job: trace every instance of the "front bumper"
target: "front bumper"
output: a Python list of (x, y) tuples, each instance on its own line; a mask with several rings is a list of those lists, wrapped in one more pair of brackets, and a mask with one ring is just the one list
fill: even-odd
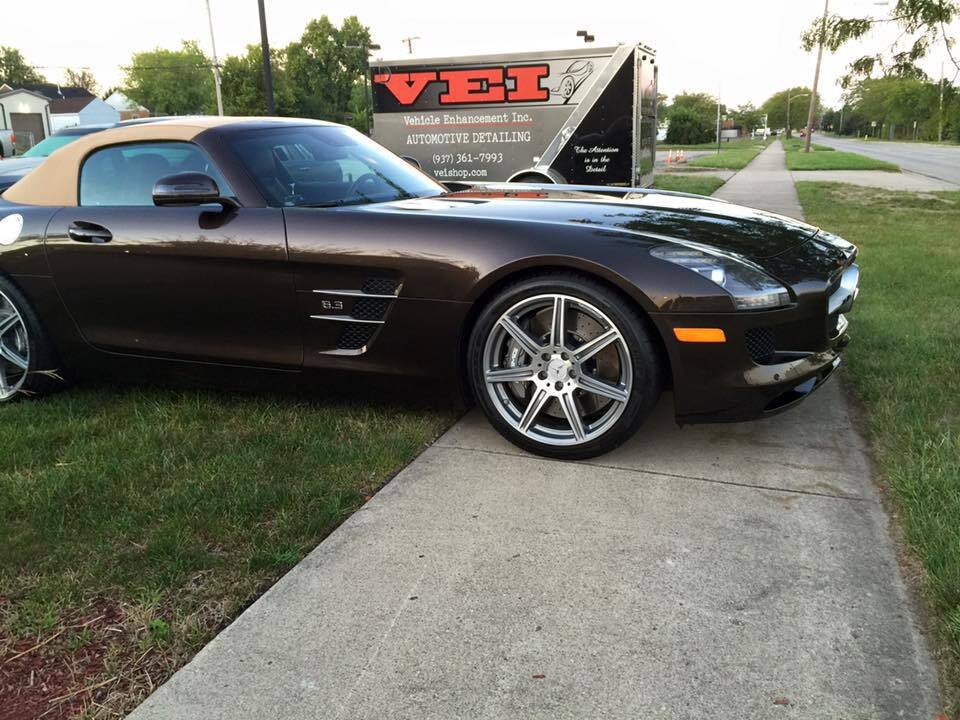
[[(850, 310), (858, 292), (859, 270), (852, 263), (832, 287), (803, 303), (776, 311), (713, 314), (659, 313), (652, 317), (664, 341), (671, 365), (677, 419), (681, 424), (708, 422), (734, 422), (770, 416), (790, 408), (821, 387), (841, 363), (841, 355), (848, 343), (846, 312)], [(677, 340), (673, 331), (679, 327), (711, 327), (723, 329), (727, 339), (724, 343), (684, 343)]]

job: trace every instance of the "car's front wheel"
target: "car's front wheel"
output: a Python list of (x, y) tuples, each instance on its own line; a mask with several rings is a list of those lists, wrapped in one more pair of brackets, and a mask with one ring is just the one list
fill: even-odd
[(0, 403), (10, 402), (26, 395), (40, 394), (55, 389), (61, 381), (54, 360), (53, 350), (42, 329), (38, 319), (27, 301), (18, 288), (4, 278), (0, 276)]
[(508, 439), (531, 452), (556, 458), (583, 459), (607, 452), (626, 440), (651, 411), (660, 394), (660, 371), (657, 353), (647, 327), (630, 303), (600, 282), (574, 275), (555, 275), (530, 278), (503, 289), (482, 311), (473, 329), (468, 350), (468, 369), (476, 399), (495, 428)]

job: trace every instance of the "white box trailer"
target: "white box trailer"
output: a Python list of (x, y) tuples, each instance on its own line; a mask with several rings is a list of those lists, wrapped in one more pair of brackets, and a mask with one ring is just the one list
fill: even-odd
[(442, 182), (538, 182), (595, 185), (648, 186), (653, 180), (657, 126), (657, 68), (654, 51), (642, 45), (620, 45), (611, 47), (432, 59), (378, 60), (370, 65), (373, 100), (372, 137), (399, 155), (417, 160), (422, 169)]

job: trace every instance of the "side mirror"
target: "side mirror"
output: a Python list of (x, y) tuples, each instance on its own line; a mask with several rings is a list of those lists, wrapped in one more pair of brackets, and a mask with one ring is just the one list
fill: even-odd
[(401, 156), (401, 159), (413, 166), (419, 170), (422, 170), (422, 167), (418, 160), (412, 157), (408, 156)]
[(233, 198), (223, 197), (215, 180), (206, 174), (198, 172), (183, 172), (160, 178), (154, 185), (152, 196), (155, 206), (191, 206), (214, 203), (219, 204), (225, 208), (233, 208), (239, 205)]

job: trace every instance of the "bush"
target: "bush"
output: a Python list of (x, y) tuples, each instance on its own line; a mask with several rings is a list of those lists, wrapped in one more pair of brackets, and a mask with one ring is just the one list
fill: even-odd
[(948, 112), (945, 134), (948, 137), (955, 143), (960, 143), (960, 100), (956, 100)]
[(668, 114), (669, 124), (666, 140), (668, 144), (692, 145), (710, 141), (714, 138), (715, 129), (712, 124), (705, 123), (696, 113), (687, 107), (673, 107)]

